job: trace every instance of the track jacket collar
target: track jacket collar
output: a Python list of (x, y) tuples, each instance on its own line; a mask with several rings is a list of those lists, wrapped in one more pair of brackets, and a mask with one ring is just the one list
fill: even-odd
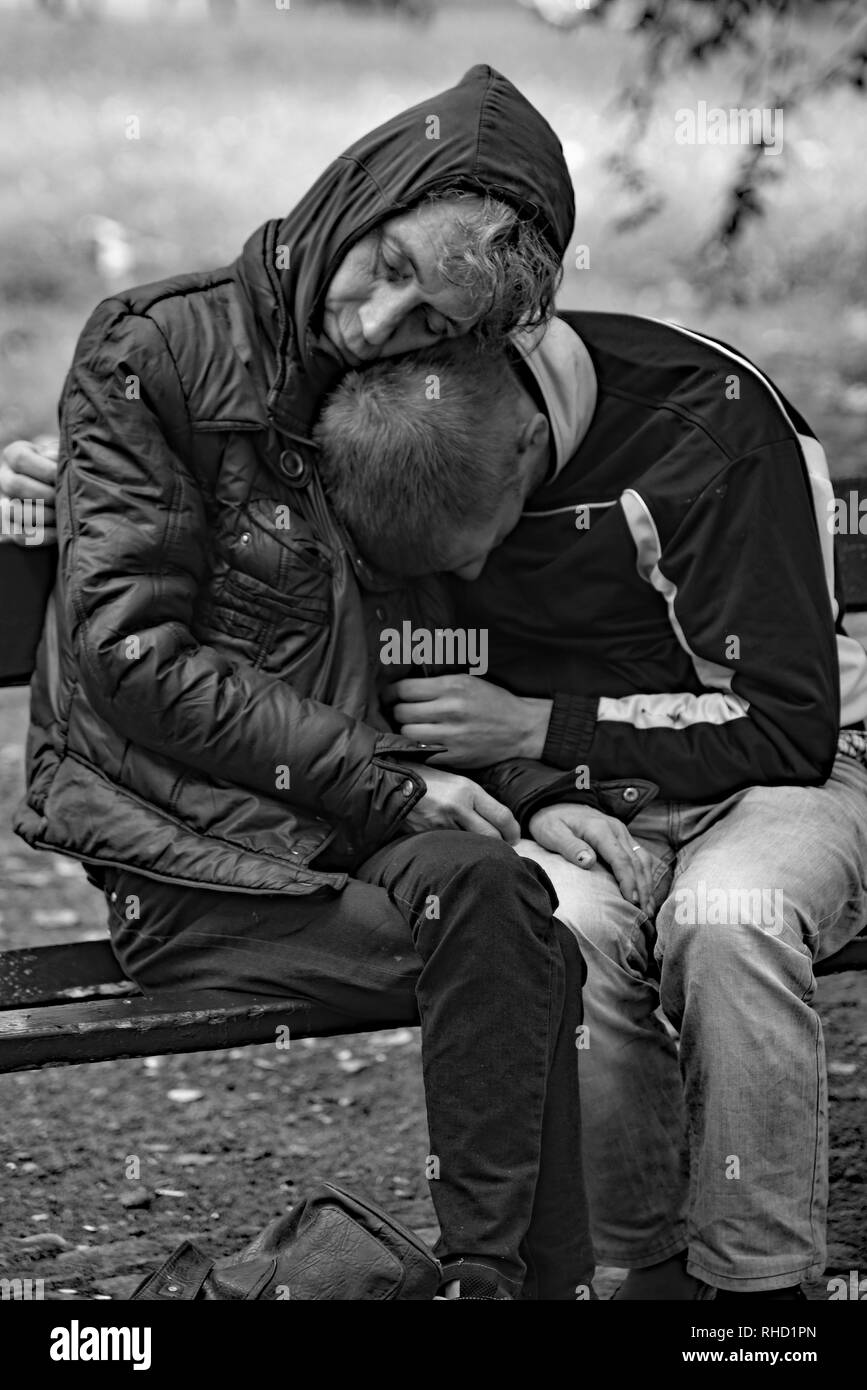
[(597, 379), (590, 355), (579, 335), (562, 320), (554, 317), (540, 341), (524, 358), (524, 365), (532, 372), (546, 406), (551, 428), (554, 470), (545, 482), (552, 482), (578, 448), (590, 425), (597, 402)]

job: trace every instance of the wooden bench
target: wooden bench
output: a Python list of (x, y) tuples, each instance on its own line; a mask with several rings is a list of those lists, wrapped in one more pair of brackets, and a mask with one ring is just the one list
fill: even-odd
[(109, 941), (88, 941), (0, 952), (0, 1073), (140, 1056), (221, 1049), (259, 1043), (274, 1043), (288, 1027), (290, 1039), (367, 1032), (418, 1024), (416, 1011), (365, 1022), (303, 999), (204, 990), (164, 991), (151, 995), (143, 995), (117, 964)]
[[(419, 1020), (412, 1009), (399, 1016), (364, 1022), (301, 999), (194, 990), (145, 995), (122, 973), (107, 939), (0, 952), (0, 1073), (147, 1055), (217, 1049), (274, 1041), (287, 1026), (290, 1038), (321, 1037), (415, 1025)], [(0, 685), (23, 685), (29, 681), (46, 602), (53, 582), (56, 554), (55, 548), (23, 548), (5, 543), (0, 546), (0, 592), (14, 595), (13, 601), (0, 606)], [(848, 631), (867, 647), (867, 534), (840, 534), (837, 544), (849, 610)], [(818, 977), (867, 967), (867, 927), (860, 935), (815, 968)], [(848, 501), (850, 492), (867, 496), (867, 480), (835, 479), (835, 495)]]

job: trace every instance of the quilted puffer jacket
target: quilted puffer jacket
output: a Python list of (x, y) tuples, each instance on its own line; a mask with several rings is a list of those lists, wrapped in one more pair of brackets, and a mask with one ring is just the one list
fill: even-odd
[[(561, 255), (573, 220), (572, 191), (559, 144), (545, 121), (504, 77), (477, 66), (454, 88), (396, 117), (336, 159), (287, 219), (267, 223), (251, 238), (238, 261), (225, 269), (174, 278), (118, 295), (98, 306), (81, 335), (61, 401), (61, 454), (58, 485), (59, 575), (32, 686), (26, 795), (15, 828), (32, 845), (182, 883), (266, 893), (307, 893), (323, 885), (342, 886), (351, 868), (400, 831), (407, 813), (426, 792), (418, 767), (430, 750), (389, 730), (378, 709), (371, 633), (406, 616), (436, 626), (421, 585), (408, 610), (400, 593), (362, 594), (377, 586), (335, 521), (319, 484), (308, 430), (339, 368), (317, 348), (324, 289), (354, 240), (442, 184), (489, 189), (537, 221)], [(426, 139), (431, 113), (439, 116), (439, 139)]]

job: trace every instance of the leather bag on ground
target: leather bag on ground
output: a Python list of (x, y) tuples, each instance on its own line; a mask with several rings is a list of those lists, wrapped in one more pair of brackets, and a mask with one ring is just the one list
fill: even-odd
[(432, 1300), (439, 1286), (441, 1266), (425, 1243), (376, 1204), (324, 1183), (290, 1213), (275, 1220), (239, 1254), (213, 1260), (191, 1243), (184, 1241), (161, 1267), (148, 1276), (131, 1295), (134, 1301), (352, 1300)]

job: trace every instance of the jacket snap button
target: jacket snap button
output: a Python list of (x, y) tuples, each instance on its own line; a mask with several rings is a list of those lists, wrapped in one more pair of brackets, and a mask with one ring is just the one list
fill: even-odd
[(623, 800), (631, 803), (636, 801), (639, 796), (639, 790), (633, 786), (627, 786), (622, 793)]
[(173, 1283), (166, 1286), (166, 1290), (169, 1294), (173, 1294), (177, 1293), (181, 1290), (178, 1285)]
[(296, 450), (286, 450), (281, 455), (281, 466), (285, 474), (291, 478), (300, 478), (304, 472), (305, 466), (304, 460), (300, 453)]
[(408, 778), (402, 785), (401, 790), (404, 797), (408, 797), (412, 795), (415, 789), (415, 785), (413, 781)]
[(248, 532), (243, 532), (240, 538), (241, 545), (246, 545), (250, 543), (251, 539), (251, 534)]

